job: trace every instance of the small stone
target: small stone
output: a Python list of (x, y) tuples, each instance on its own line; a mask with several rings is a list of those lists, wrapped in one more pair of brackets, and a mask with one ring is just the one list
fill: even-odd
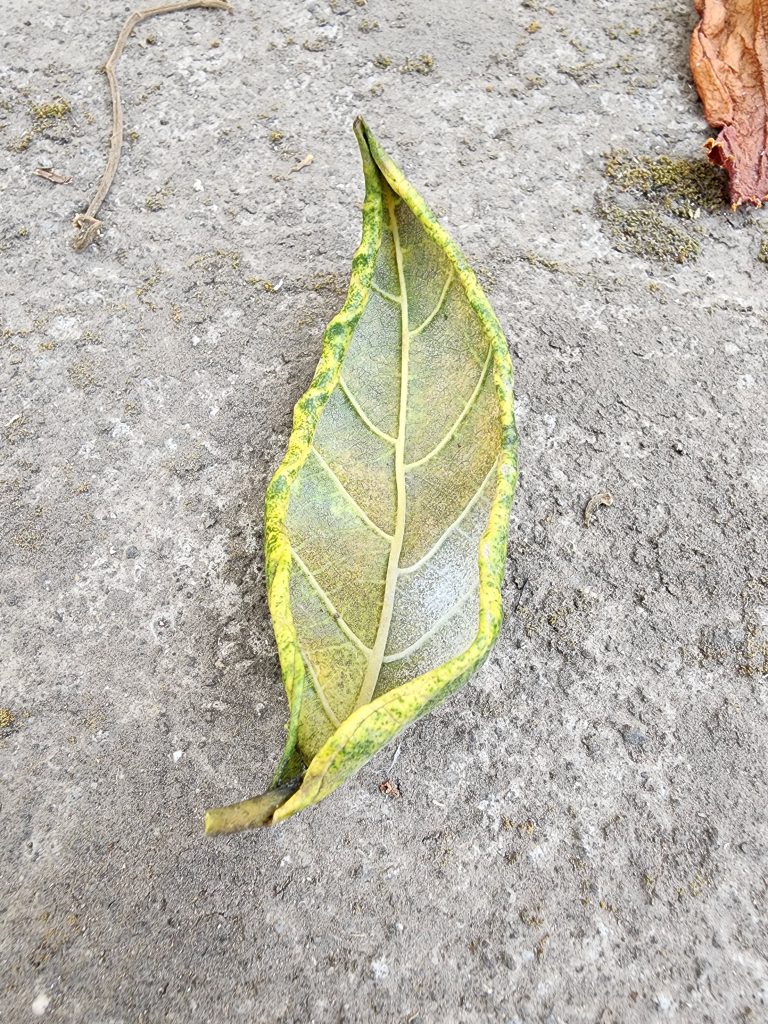
[(39, 993), (32, 1002), (32, 1011), (33, 1015), (39, 1017), (43, 1015), (47, 1009), (50, 1003), (50, 997), (45, 993)]

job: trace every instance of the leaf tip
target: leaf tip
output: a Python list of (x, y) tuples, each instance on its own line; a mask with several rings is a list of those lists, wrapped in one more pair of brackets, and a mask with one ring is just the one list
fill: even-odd
[(360, 144), (368, 144), (369, 129), (362, 115), (359, 115), (354, 118), (353, 125), (353, 131)]

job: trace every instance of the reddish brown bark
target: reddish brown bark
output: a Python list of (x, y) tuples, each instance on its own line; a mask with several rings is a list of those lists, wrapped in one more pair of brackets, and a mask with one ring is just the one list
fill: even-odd
[(690, 65), (708, 124), (721, 130), (716, 139), (708, 139), (709, 160), (725, 168), (729, 176), (730, 199), (735, 208), (743, 202), (759, 206), (768, 199), (768, 21), (768, 0), (694, 0), (700, 20), (693, 32), (690, 47)]

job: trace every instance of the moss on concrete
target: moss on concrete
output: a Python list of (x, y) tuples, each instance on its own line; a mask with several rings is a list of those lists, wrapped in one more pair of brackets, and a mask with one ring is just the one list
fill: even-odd
[(32, 119), (32, 127), (8, 143), (8, 148), (11, 152), (20, 153), (26, 151), (37, 136), (52, 128), (68, 117), (71, 112), (71, 104), (66, 100), (60, 97), (56, 97), (51, 101), (32, 105), (29, 109), (29, 114)]
[(8, 149), (13, 152), (20, 153), (26, 151), (33, 141), (35, 133), (31, 131), (27, 131), (20, 136), (10, 141), (8, 145)]
[(725, 207), (727, 203), (724, 172), (705, 160), (694, 160), (664, 156), (632, 155), (626, 150), (616, 150), (606, 155), (604, 170), (606, 176), (619, 190), (644, 196), (665, 210), (685, 218), (692, 219), (698, 216), (701, 211), (714, 212)]
[(71, 112), (71, 104), (60, 96), (49, 102), (33, 105), (31, 109), (32, 116), (36, 122), (44, 122), (52, 120), (60, 120), (68, 116)]
[(423, 53), (417, 56), (408, 57), (401, 66), (399, 70), (403, 74), (411, 74), (428, 75), (432, 73), (434, 69), (434, 59), (432, 55), (427, 53)]
[(558, 273), (561, 269), (559, 262), (542, 256), (534, 252), (529, 252), (524, 255), (524, 259), (533, 266), (540, 267), (553, 273)]
[(599, 204), (598, 212), (616, 247), (622, 251), (664, 263), (685, 263), (697, 258), (700, 253), (700, 243), (685, 231), (664, 219), (654, 210), (646, 208), (625, 209), (614, 203)]

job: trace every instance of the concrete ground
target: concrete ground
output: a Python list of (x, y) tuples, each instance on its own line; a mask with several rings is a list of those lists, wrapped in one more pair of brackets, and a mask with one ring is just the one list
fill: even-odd
[[(145, 22), (129, 42), (120, 65), (127, 139), (100, 241), (83, 254), (69, 248), (72, 215), (86, 207), (102, 169), (111, 123), (102, 64), (130, 7), (114, 0), (4, 0), (0, 30), (0, 480), (0, 706), (0, 1020), (122, 1024), (167, 1022), (613, 1024), (656, 1021), (747, 1024), (768, 1019), (766, 762), (768, 657), (768, 272), (763, 211), (730, 211), (701, 157), (707, 133), (686, 62), (693, 7), (686, 1), (320, 0), (237, 5), (234, 15), (198, 10)], [(517, 375), (522, 474), (511, 525), (505, 624), (493, 656), (473, 681), (324, 803), (276, 829), (212, 841), (202, 833), (203, 808), (261, 791), (280, 751), (286, 709), (265, 602), (261, 529), (264, 489), (287, 444), (292, 407), (312, 376), (324, 325), (341, 304), (358, 235), (362, 177), (350, 123), (361, 112), (473, 262), (508, 335)], [(603, 489), (615, 498), (584, 527), (583, 506)], [(32, 175), (38, 166), (72, 177), (65, 186)], [(387, 777), (399, 785), (400, 800), (378, 791)]]

